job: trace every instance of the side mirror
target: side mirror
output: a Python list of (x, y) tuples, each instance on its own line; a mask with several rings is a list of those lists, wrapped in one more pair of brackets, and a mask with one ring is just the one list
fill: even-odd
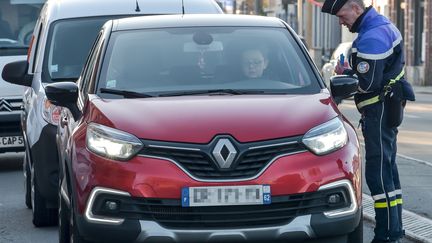
[(351, 76), (347, 75), (335, 75), (337, 76), (332, 76), (330, 79), (330, 87), (331, 93), (337, 104), (338, 104), (344, 99), (346, 99), (352, 96), (357, 93), (358, 87), (358, 80), (355, 78)]
[(78, 93), (78, 86), (73, 82), (56, 82), (58, 83), (53, 83), (45, 86), (45, 92), (48, 99), (51, 103), (57, 106), (67, 107), (71, 112), (75, 120), (78, 120), (81, 115), (81, 111), (79, 110), (77, 105)]
[(5, 65), (2, 72), (2, 78), (6, 81), (13, 84), (21, 85), (31, 87), (32, 83), (32, 75), (28, 75), (27, 73), (28, 67), (28, 62), (26, 61), (15, 61), (17, 62), (12, 62)]

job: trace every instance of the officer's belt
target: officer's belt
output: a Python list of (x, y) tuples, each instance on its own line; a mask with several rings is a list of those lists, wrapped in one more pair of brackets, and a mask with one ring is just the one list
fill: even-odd
[(370, 105), (378, 102), (382, 100), (383, 98), (387, 93), (389, 89), (388, 89), (390, 86), (391, 85), (398, 81), (403, 77), (405, 73), (403, 68), (400, 74), (394, 79), (390, 79), (389, 83), (384, 87), (383, 92), (379, 95), (373, 97), (360, 102), (357, 104), (357, 108), (360, 109), (368, 105)]

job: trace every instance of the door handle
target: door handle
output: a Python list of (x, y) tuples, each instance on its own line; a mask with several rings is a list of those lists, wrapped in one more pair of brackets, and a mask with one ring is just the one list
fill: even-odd
[(62, 117), (64, 118), (61, 118), (60, 123), (61, 127), (67, 126), (68, 124), (68, 119), (66, 117)]

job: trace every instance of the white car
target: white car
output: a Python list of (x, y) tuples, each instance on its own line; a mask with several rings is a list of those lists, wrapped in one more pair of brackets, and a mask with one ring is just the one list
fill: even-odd
[(334, 75), (334, 70), (339, 59), (341, 54), (343, 54), (346, 61), (348, 61), (352, 51), (351, 52), (352, 42), (342, 42), (344, 43), (340, 43), (333, 53), (329, 61), (323, 65), (322, 70), (322, 74), (327, 85), (328, 87), (329, 85), (330, 77)]
[(33, 209), (33, 225), (38, 226), (45, 226), (57, 224), (58, 218), (57, 210), (58, 206), (59, 190), (58, 179), (63, 170), (59, 166), (56, 136), (61, 109), (47, 100), (44, 88), (46, 84), (65, 81), (75, 81), (79, 78), (82, 67), (94, 42), (97, 38), (103, 24), (108, 20), (130, 16), (136, 16), (166, 14), (222, 14), (223, 12), (214, 0), (147, 0), (143, 1), (127, 0), (48, 0), (41, 11), (33, 33), (33, 41), (28, 60), (9, 63), (4, 67), (2, 75), (5, 80), (11, 83), (27, 86), (23, 100), (24, 109), (21, 123), (23, 131), (26, 152), (24, 162), (24, 172), (26, 180), (26, 203), (28, 207)]
[[(34, 26), (39, 14), (45, 0), (24, 0), (20, 1), (0, 0), (0, 72), (6, 64), (11, 62), (25, 60)], [(15, 152), (19, 152), (24, 151), (24, 142), (21, 129), (22, 97), (24, 91), (24, 87), (5, 82), (0, 76), (0, 153)]]

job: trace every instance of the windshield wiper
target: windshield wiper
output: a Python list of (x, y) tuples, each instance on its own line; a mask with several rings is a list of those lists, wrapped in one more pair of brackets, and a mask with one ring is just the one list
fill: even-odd
[(0, 46), (0, 49), (4, 50), (7, 49), (26, 49), (29, 47), (27, 46)]
[(76, 82), (78, 79), (78, 77), (66, 77), (64, 78), (52, 78), (51, 80), (54, 82), (68, 82), (66, 81)]
[(105, 93), (112, 94), (121, 95), (125, 98), (146, 98), (155, 97), (155, 96), (148, 94), (131, 91), (123, 90), (111, 89), (105, 88), (101, 88), (99, 89), (101, 93)]
[(247, 90), (227, 89), (215, 89), (211, 90), (194, 90), (188, 91), (170, 92), (158, 95), (162, 97), (165, 96), (177, 96), (192, 95), (211, 94), (222, 94), (220, 95), (227, 94), (237, 95), (252, 94), (260, 94), (264, 93), (264, 91), (258, 90)]

